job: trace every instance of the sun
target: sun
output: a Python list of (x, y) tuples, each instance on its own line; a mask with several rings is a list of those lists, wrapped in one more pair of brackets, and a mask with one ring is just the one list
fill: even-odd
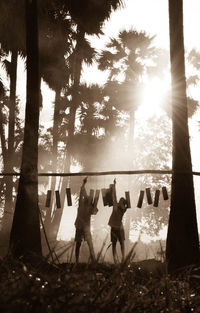
[(138, 118), (148, 118), (154, 115), (159, 115), (163, 112), (162, 107), (162, 105), (165, 100), (165, 99), (170, 87), (170, 80), (166, 78), (164, 79), (152, 78), (154, 79), (149, 80), (144, 83), (144, 85), (141, 98), (141, 103), (139, 107), (137, 112)]

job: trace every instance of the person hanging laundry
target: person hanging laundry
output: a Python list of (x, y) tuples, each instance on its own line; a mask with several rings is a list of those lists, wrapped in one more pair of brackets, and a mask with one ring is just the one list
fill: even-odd
[(94, 207), (93, 202), (89, 201), (90, 199), (86, 192), (85, 185), (87, 182), (87, 176), (83, 181), (80, 191), (79, 202), (76, 220), (75, 221), (75, 225), (76, 229), (75, 238), (76, 245), (75, 250), (76, 263), (80, 262), (79, 261), (80, 247), (83, 239), (87, 242), (89, 248), (91, 260), (93, 262), (95, 261), (95, 257), (92, 239), (91, 232), (90, 228), (91, 216), (97, 214), (98, 210), (97, 207)]
[(124, 229), (122, 221), (123, 216), (127, 209), (127, 203), (125, 199), (126, 198), (121, 197), (119, 201), (120, 202), (117, 202), (116, 191), (116, 179), (114, 179), (114, 183), (112, 187), (112, 192), (113, 208), (108, 224), (111, 228), (111, 236), (112, 250), (114, 263), (117, 264), (116, 245), (118, 240), (120, 244), (122, 257), (122, 261), (124, 260), (125, 252), (125, 244), (124, 246), (125, 236)]

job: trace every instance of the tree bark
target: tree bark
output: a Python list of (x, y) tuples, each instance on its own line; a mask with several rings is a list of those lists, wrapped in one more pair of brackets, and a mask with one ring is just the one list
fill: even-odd
[[(17, 68), (17, 60), (18, 54), (17, 50), (13, 50), (12, 52), (11, 61), (10, 84), (10, 92), (9, 111), (9, 115), (8, 138), (8, 154), (9, 158), (7, 158), (7, 159), (4, 166), (5, 172), (13, 172), (14, 164), (14, 145), (15, 125), (16, 103), (16, 90)], [(10, 226), (11, 228), (11, 221), (13, 210), (13, 198), (12, 200), (13, 192), (13, 177), (11, 176), (6, 178), (5, 201), (5, 212), (6, 212), (3, 219), (3, 230), (8, 233)]]
[[(7, 156), (7, 149), (5, 135), (5, 131), (3, 123), (3, 117), (2, 108), (0, 108), (0, 134), (1, 146), (2, 152), (3, 164), (5, 165), (7, 158), (8, 154)], [(5, 166), (4, 169), (5, 171)]]
[[(199, 246), (194, 193), (191, 158), (189, 140), (188, 118), (187, 109), (186, 88), (184, 50), (183, 27), (183, 5), (182, 0), (173, 1), (169, 0), (169, 15), (170, 37), (171, 81), (172, 79), (172, 125), (173, 147), (173, 158), (172, 167), (173, 171), (172, 178), (171, 206), (167, 238), (166, 255), (169, 273), (186, 266), (194, 264), (199, 261)], [(183, 171), (188, 173), (180, 173)]]
[(38, 139), (39, 117), (39, 77), (38, 54), (38, 37), (37, 14), (37, 0), (25, 0), (26, 6), (26, 36), (27, 58), (27, 93), (25, 118), (24, 141), (22, 156), (21, 171), (21, 175), (19, 181), (18, 191), (13, 221), (10, 237), (10, 243), (9, 248), (14, 257), (25, 256), (30, 254), (42, 255), (38, 202), (38, 170), (37, 166), (38, 162)]

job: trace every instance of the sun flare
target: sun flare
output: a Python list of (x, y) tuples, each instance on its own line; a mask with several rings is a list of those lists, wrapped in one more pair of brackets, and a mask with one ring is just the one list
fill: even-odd
[(141, 103), (138, 110), (138, 114), (140, 117), (147, 118), (151, 117), (152, 115), (156, 115), (161, 113), (162, 111), (162, 104), (164, 103), (167, 93), (169, 89), (169, 84), (170, 84), (168, 79), (163, 79), (163, 80), (156, 78), (155, 78), (150, 81), (145, 82), (142, 94), (142, 98)]

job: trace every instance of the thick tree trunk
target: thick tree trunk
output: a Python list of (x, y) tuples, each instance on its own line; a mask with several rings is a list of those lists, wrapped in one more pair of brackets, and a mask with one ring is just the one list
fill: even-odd
[[(3, 121), (3, 117), (2, 108), (0, 108), (0, 140), (2, 153), (3, 165), (4, 166), (6, 162), (8, 157), (7, 150), (5, 135), (5, 131)], [(4, 177), (2, 177), (0, 185), (1, 190), (3, 190), (6, 179), (5, 175)], [(1, 232), (0, 243), (1, 245), (5, 245), (4, 239), (5, 241), (5, 237), (3, 234), (2, 236), (3, 226)], [(4, 218), (6, 214), (4, 209)], [(3, 167), (3, 171), (5, 171), (5, 167)]]
[[(11, 62), (10, 85), (10, 92), (9, 111), (9, 115), (8, 138), (8, 154), (9, 158), (7, 158), (4, 168), (6, 173), (7, 172), (13, 172), (14, 164), (14, 147), (15, 125), (16, 103), (16, 90), (17, 68), (17, 60), (18, 54), (17, 50), (12, 50)], [(13, 209), (13, 198), (12, 200), (13, 192), (13, 177), (11, 176), (6, 177), (5, 201), (5, 212), (3, 220), (3, 228), (4, 232), (9, 232), (11, 225)]]
[[(5, 169), (4, 165), (5, 165), (8, 158), (6, 141), (5, 136), (5, 131), (3, 121), (3, 117), (2, 108), (0, 108), (0, 140), (2, 153), (3, 163), (3, 171), (5, 171)], [(2, 248), (2, 255), (5, 255), (7, 251), (7, 245), (9, 233), (7, 236), (7, 233), (4, 227), (2, 226), (0, 238), (0, 244)], [(5, 187), (6, 178), (5, 176), (1, 178), (0, 185), (1, 190), (6, 190), (4, 189)], [(6, 214), (9, 214), (4, 210), (4, 215), (2, 224), (3, 224)]]
[(189, 140), (188, 120), (187, 109), (185, 70), (184, 51), (183, 28), (183, 5), (182, 0), (173, 1), (169, 0), (169, 14), (170, 36), (170, 49), (171, 67), (172, 89), (172, 116), (173, 138), (173, 162), (172, 167), (173, 171), (172, 180), (171, 206), (167, 238), (166, 256), (168, 264), (168, 270), (172, 272), (184, 266), (195, 264), (199, 261), (199, 246), (197, 225), (194, 192), (191, 160)]
[(37, 0), (33, 0), (31, 1), (25, 0), (26, 6), (26, 29), (27, 35), (26, 39), (27, 53), (27, 98), (25, 118), (24, 140), (21, 169), (21, 175), (19, 181), (18, 192), (12, 227), (10, 237), (10, 252), (16, 257), (29, 255), (29, 253), (33, 253), (37, 255), (41, 255), (41, 244), (40, 227), (38, 205), (38, 172), (37, 168), (38, 160), (38, 139), (39, 117), (39, 80), (38, 57), (38, 38), (37, 15)]
[(15, 122), (16, 104), (16, 89), (17, 69), (17, 60), (18, 52), (15, 50), (12, 51), (11, 64), (10, 83), (10, 98), (9, 117), (9, 123), (8, 142), (8, 152), (10, 155), (9, 161), (10, 163), (10, 167), (14, 168), (13, 167), (13, 157), (12, 159), (14, 147), (15, 126)]
[[(3, 117), (2, 108), (0, 108), (0, 133), (1, 147), (3, 160), (3, 164), (5, 164), (7, 159), (7, 149), (5, 135), (5, 131), (3, 123)], [(4, 170), (5, 172), (5, 168), (4, 166)]]

